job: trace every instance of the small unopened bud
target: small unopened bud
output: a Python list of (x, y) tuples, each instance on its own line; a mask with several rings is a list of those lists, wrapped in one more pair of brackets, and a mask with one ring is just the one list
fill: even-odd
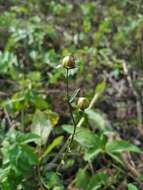
[(74, 56), (70, 55), (65, 57), (64, 56), (62, 63), (63, 67), (67, 69), (71, 69), (75, 68), (75, 60)]
[(87, 98), (83, 97), (79, 97), (77, 104), (78, 108), (82, 110), (86, 109), (89, 105), (89, 102)]

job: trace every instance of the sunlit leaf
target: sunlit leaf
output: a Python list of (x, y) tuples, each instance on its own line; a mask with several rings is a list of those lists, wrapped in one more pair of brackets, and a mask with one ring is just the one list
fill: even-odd
[(60, 137), (55, 138), (53, 141), (47, 148), (41, 157), (42, 158), (46, 156), (55, 148), (59, 145), (60, 145), (63, 140), (63, 136), (58, 136)]
[(106, 87), (106, 83), (104, 82), (100, 82), (102, 83), (97, 84), (96, 89), (96, 93), (102, 94), (104, 91)]
[(136, 186), (130, 183), (128, 185), (128, 190), (139, 190)]
[(40, 144), (45, 144), (47, 142), (48, 136), (49, 136), (51, 131), (52, 131), (52, 125), (50, 121), (45, 113), (40, 111), (41, 110), (37, 110), (34, 116), (31, 128), (31, 132), (40, 136), (41, 138), (41, 140), (37, 140), (37, 143)]
[(94, 122), (95, 126), (96, 127), (100, 129), (105, 130), (106, 125), (107, 123), (105, 119), (101, 114), (94, 111), (95, 110), (87, 109), (86, 112), (88, 116), (89, 119)]

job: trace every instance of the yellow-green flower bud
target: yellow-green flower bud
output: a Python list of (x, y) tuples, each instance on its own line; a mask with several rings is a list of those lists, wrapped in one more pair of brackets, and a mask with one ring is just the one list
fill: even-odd
[(89, 102), (87, 98), (83, 97), (79, 97), (77, 104), (78, 108), (82, 110), (86, 109), (89, 105)]
[(65, 56), (63, 59), (62, 63), (63, 67), (67, 69), (71, 69), (75, 67), (75, 60), (74, 56), (70, 55), (69, 56)]

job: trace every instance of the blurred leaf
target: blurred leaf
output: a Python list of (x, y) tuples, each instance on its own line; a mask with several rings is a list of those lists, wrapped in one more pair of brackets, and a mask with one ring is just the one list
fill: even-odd
[(88, 116), (89, 119), (94, 122), (95, 126), (96, 129), (96, 127), (102, 130), (105, 130), (106, 128), (106, 122), (104, 118), (103, 116), (102, 118), (102, 115), (98, 113), (93, 110), (89, 109), (87, 109), (86, 112)]
[(41, 110), (37, 110), (35, 114), (34, 115), (31, 128), (31, 132), (40, 136), (41, 138), (41, 140), (37, 140), (37, 143), (40, 144), (45, 144), (47, 142), (48, 136), (49, 136), (51, 131), (52, 131), (52, 127), (51, 123), (48, 118), (46, 114), (45, 113), (40, 111)]
[(87, 151), (85, 154), (84, 159), (87, 161), (89, 161), (97, 156), (98, 154), (103, 152), (103, 149), (99, 147), (94, 147), (96, 148), (91, 148), (88, 150)]
[(38, 141), (36, 140), (40, 138), (38, 135), (30, 133), (27, 134), (21, 135), (20, 134), (17, 138), (17, 141), (22, 144), (26, 144), (31, 142)]
[(34, 152), (33, 148), (25, 144), (22, 144), (20, 145), (16, 143), (11, 145), (9, 144), (5, 144), (2, 149), (2, 152), (5, 159), (5, 163), (3, 164), (7, 164), (9, 163), (13, 170), (19, 175), (23, 175), (23, 174), (31, 171), (31, 167), (37, 164), (38, 162), (38, 158), (36, 154)]
[(86, 189), (89, 182), (90, 177), (87, 172), (83, 169), (79, 169), (79, 170), (76, 175), (75, 182), (76, 187), (84, 189)]
[(124, 168), (124, 163), (123, 162), (120, 158), (120, 156), (115, 154), (116, 153), (108, 153), (109, 156), (111, 156), (111, 158), (117, 162), (118, 163), (120, 163)]
[(86, 150), (84, 157), (85, 160), (88, 161), (89, 161), (95, 158), (98, 154), (103, 153), (105, 153), (105, 146), (107, 142), (107, 138), (106, 137), (101, 135), (102, 136), (98, 135), (95, 139), (94, 144), (93, 142), (93, 147), (90, 148)]
[(7, 51), (3, 53), (0, 51), (0, 73), (5, 73), (9, 71), (9, 69), (10, 69), (18, 64), (16, 55), (14, 55), (14, 54)]
[(56, 186), (52, 189), (55, 190), (64, 190), (64, 187), (62, 186)]
[(109, 178), (107, 174), (103, 172), (98, 172), (96, 175), (92, 176), (88, 184), (87, 189), (88, 190), (94, 190), (101, 189), (102, 186), (108, 183), (108, 180)]
[(59, 177), (56, 172), (48, 172), (43, 180), (45, 187), (47, 187), (47, 189), (52, 189), (56, 186), (60, 186), (62, 190), (63, 190), (63, 186), (61, 185), (61, 181)]
[(96, 87), (96, 93), (102, 94), (104, 91), (106, 87), (106, 83), (104, 82), (100, 82), (102, 83), (98, 83)]
[[(97, 140), (98, 143), (98, 137), (93, 133), (89, 130), (84, 128), (77, 128), (76, 130), (75, 137), (74, 139), (81, 145), (84, 147), (88, 147), (86, 148), (92, 147), (94, 146), (94, 142)], [(73, 134), (73, 131), (74, 129), (72, 125), (62, 125), (62, 128), (67, 132), (71, 134)]]
[(28, 77), (30, 80), (38, 82), (41, 78), (41, 73), (36, 71), (34, 72), (35, 71), (31, 72), (28, 74)]
[(117, 153), (125, 151), (131, 152), (142, 153), (142, 151), (137, 146), (133, 145), (126, 141), (122, 140), (115, 140), (117, 141), (108, 142), (106, 145), (106, 151), (110, 153), (115, 153), (113, 152)]
[(136, 186), (130, 183), (128, 185), (128, 190), (139, 190)]
[(21, 154), (23, 160), (25, 155), (25, 159), (24, 162), (26, 162), (31, 166), (38, 164), (38, 158), (36, 154), (34, 153), (34, 149), (29, 146), (25, 144), (23, 145), (21, 145), (22, 151), (22, 156)]
[(47, 109), (49, 106), (46, 100), (44, 100), (44, 98), (42, 96), (36, 95), (35, 96), (34, 95), (32, 99), (31, 97), (31, 101), (37, 109)]
[(53, 149), (61, 144), (63, 140), (63, 136), (58, 136), (60, 137), (55, 138), (53, 141), (47, 148), (41, 157), (42, 158), (48, 155)]
[(59, 115), (57, 113), (50, 110), (45, 110), (45, 112), (43, 113), (47, 114), (47, 116), (49, 119), (52, 125), (52, 127), (55, 127), (59, 120)]

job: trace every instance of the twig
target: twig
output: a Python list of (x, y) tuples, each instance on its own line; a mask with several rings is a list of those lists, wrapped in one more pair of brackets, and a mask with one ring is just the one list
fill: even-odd
[[(122, 152), (121, 157), (124, 163), (127, 167), (129, 171), (130, 171), (133, 176), (138, 178), (140, 175), (140, 174), (136, 169), (134, 164), (132, 164), (131, 164), (131, 160), (130, 162), (128, 158), (131, 157), (129, 153), (125, 152), (127, 153), (123, 153)], [(133, 163), (133, 160), (132, 162)]]

